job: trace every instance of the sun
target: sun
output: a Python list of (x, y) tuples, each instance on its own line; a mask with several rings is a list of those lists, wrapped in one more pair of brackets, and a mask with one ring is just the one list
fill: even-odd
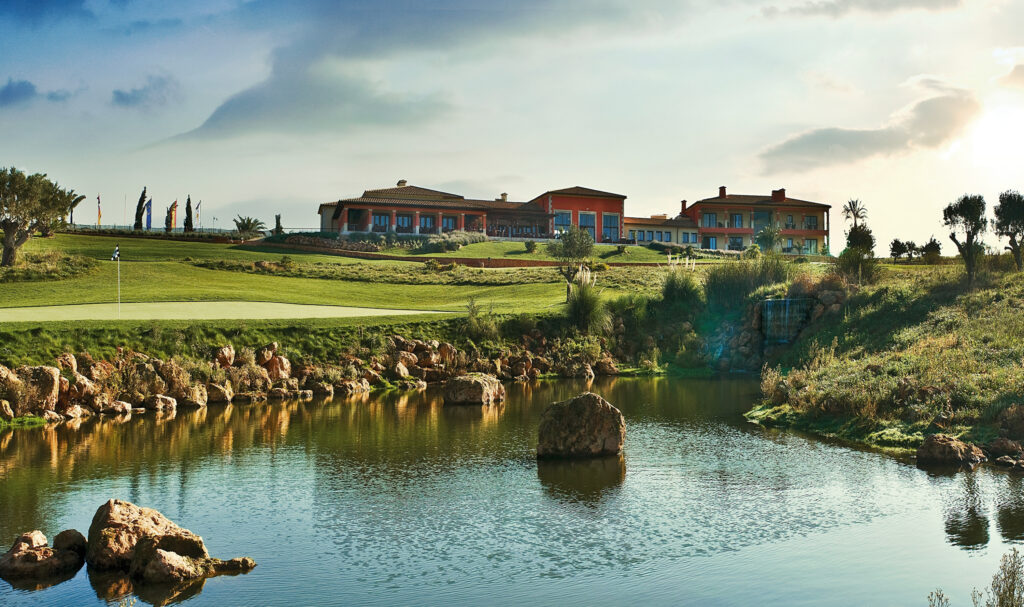
[(1024, 173), (1024, 104), (1003, 104), (992, 107), (987, 107), (981, 117), (976, 121), (969, 138), (974, 158), (976, 163), (990, 168), (1007, 169), (1013, 168)]

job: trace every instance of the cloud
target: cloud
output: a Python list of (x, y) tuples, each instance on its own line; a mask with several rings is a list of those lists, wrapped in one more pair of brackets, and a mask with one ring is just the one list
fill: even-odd
[(980, 103), (970, 91), (954, 87), (934, 77), (923, 76), (911, 80), (906, 83), (934, 94), (894, 114), (886, 125), (871, 129), (854, 129), (835, 127), (815, 129), (795, 136), (762, 152), (760, 156), (766, 173), (803, 170), (855, 162), (875, 156), (898, 154), (921, 148), (936, 148), (957, 137), (980, 112)]
[[(184, 137), (225, 137), (255, 132), (340, 132), (365, 126), (423, 123), (442, 116), (452, 109), (439, 91), (398, 92), (394, 86), (366, 79), (366, 62), (387, 60), (406, 53), (451, 53), (475, 46), (474, 53), (491, 48), (507, 49), (514, 40), (556, 33), (562, 37), (593, 27), (629, 28), (662, 21), (666, 15), (686, 10), (693, 1), (654, 0), (638, 10), (629, 0), (523, 0), (514, 4), (501, 0), (443, 0), (436, 2), (353, 0), (346, 2), (319, 0), (297, 6), (282, 0), (253, 0), (244, 4), (234, 17), (240, 23), (257, 27), (272, 21), (292, 38), (272, 53), (270, 76), (264, 81), (233, 96), (216, 108), (205, 122)], [(328, 74), (321, 68), (327, 63), (341, 67)]]
[(181, 98), (180, 85), (176, 79), (169, 75), (149, 75), (145, 85), (127, 91), (118, 89), (113, 91), (111, 103), (117, 106), (129, 108), (151, 109)]
[(36, 86), (31, 82), (24, 80), (15, 81), (9, 77), (7, 84), (0, 88), (0, 107), (6, 107), (26, 103), (32, 100), (38, 96), (38, 92)]
[(1002, 86), (1013, 88), (1024, 88), (1024, 64), (1017, 64), (1012, 68), (1010, 72), (998, 78), (997, 83)]
[(766, 16), (774, 16), (786, 14), (802, 16), (824, 16), (836, 18), (844, 16), (852, 12), (861, 12), (878, 14), (891, 13), (906, 10), (921, 10), (938, 11), (959, 8), (962, 4), (962, 0), (808, 0), (791, 6), (783, 7), (771, 6), (762, 10)]

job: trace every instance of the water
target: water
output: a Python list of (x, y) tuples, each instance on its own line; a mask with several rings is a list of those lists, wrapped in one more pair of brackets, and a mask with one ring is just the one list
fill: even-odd
[(813, 300), (806, 298), (784, 298), (782, 299), (770, 299), (762, 301), (762, 333), (769, 341), (791, 342), (805, 325)]
[[(6, 548), (19, 532), (38, 528), (51, 537), (69, 526), (85, 532), (96, 508), (111, 496), (150, 506), (204, 537), (215, 557), (253, 556), (260, 565), (249, 575), (214, 578), (176, 594), (191, 605), (510, 604), (892, 605), (923, 604), (927, 592), (941, 585), (958, 605), (968, 604), (970, 587), (987, 585), (1002, 553), (1024, 538), (1024, 486), (1021, 479), (990, 467), (954, 475), (930, 475), (892, 457), (748, 425), (740, 416), (756, 396), (756, 383), (746, 380), (619, 379), (591, 386), (623, 410), (628, 424), (625, 460), (538, 465), (533, 456), (538, 418), (544, 404), (579, 393), (585, 385), (563, 381), (509, 386), (509, 402), (503, 409), (443, 408), (437, 392), (318, 403), (215, 407), (163, 420), (151, 415), (125, 423), (88, 422), (80, 430), (48, 429), (0, 433), (0, 539)], [(72, 580), (38, 591), (15, 590), (0, 580), (1, 605), (115, 605), (130, 587), (120, 580), (91, 579), (84, 568)], [(174, 601), (167, 591), (135, 589), (146, 602)]]

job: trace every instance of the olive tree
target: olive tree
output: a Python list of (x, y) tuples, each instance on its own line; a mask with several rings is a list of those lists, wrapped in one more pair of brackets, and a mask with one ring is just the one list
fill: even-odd
[[(951, 229), (950, 238), (956, 246), (964, 263), (967, 276), (968, 288), (974, 288), (977, 271), (978, 260), (983, 251), (980, 240), (981, 235), (986, 231), (986, 204), (983, 196), (965, 194), (956, 201), (948, 205), (943, 211), (943, 224)], [(963, 239), (958, 238), (958, 231)]]
[(593, 255), (594, 240), (589, 231), (580, 228), (576, 226), (571, 227), (555, 241), (547, 245), (548, 254), (556, 259), (559, 263), (558, 271), (566, 281), (566, 302), (570, 299), (572, 284), (588, 259)]
[(16, 263), (18, 250), (27, 242), (34, 232), (42, 228), (48, 228), (67, 215), (84, 198), (71, 190), (62, 189), (58, 184), (47, 179), (46, 175), (38, 173), (29, 175), (15, 168), (0, 168), (0, 229), (3, 233), (2, 255), (0, 266), (9, 267)]
[(908, 253), (908, 248), (906, 243), (897, 239), (893, 239), (890, 245), (890, 254), (896, 262), (899, 258)]
[(998, 236), (1008, 238), (1009, 244), (1006, 248), (1013, 255), (1018, 272), (1024, 269), (1024, 259), (1022, 259), (1022, 245), (1024, 245), (1024, 195), (1016, 191), (1008, 190), (999, 195), (999, 204), (994, 208), (995, 218), (993, 222), (993, 229)]

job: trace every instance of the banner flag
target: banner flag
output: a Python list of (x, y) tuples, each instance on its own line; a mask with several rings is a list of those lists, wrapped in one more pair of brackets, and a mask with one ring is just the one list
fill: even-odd
[(152, 203), (152, 198), (149, 198), (145, 206), (146, 216), (146, 229), (149, 230), (151, 229)]
[(100, 195), (97, 195), (97, 226), (101, 226), (101, 217), (102, 219), (101, 204)]

